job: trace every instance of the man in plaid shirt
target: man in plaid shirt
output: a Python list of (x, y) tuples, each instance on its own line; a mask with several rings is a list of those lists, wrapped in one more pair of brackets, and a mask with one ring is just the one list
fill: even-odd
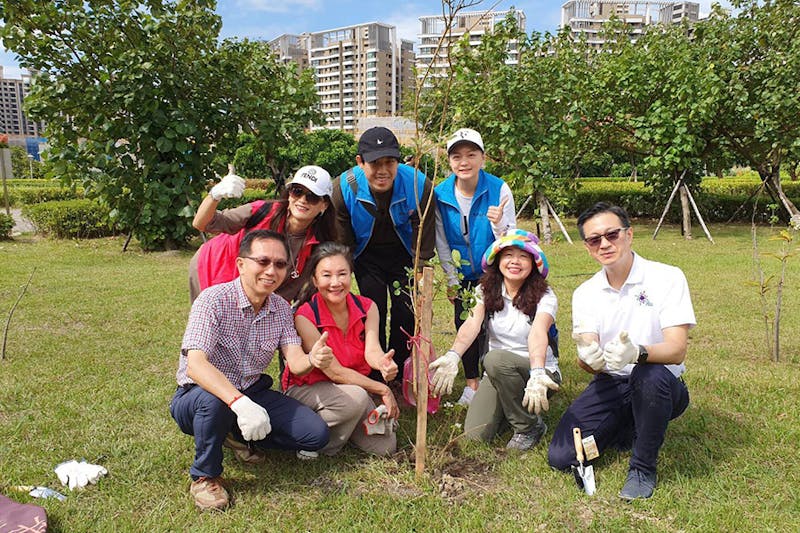
[(263, 449), (297, 450), (307, 456), (326, 445), (329, 437), (327, 425), (314, 411), (297, 401), (271, 389), (272, 378), (264, 372), (272, 360), (275, 350), (280, 347), (293, 373), (305, 374), (316, 368), (326, 368), (333, 357), (324, 335), (306, 355), (301, 346), (301, 341), (294, 328), (291, 309), (284, 299), (273, 293), (286, 277), (288, 265), (288, 247), (282, 235), (266, 230), (249, 232), (242, 241), (236, 262), (240, 277), (230, 282), (210, 287), (201, 293), (193, 305), (182, 344), (177, 375), (178, 388), (170, 404), (170, 412), (183, 432), (194, 436), (196, 455), (189, 472), (193, 480), (190, 491), (199, 509), (224, 509), (229, 503), (228, 493), (221, 483), (223, 442), (252, 462), (264, 461)]

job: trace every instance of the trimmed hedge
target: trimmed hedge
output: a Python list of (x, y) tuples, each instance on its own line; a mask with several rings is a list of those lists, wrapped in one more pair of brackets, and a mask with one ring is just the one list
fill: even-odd
[[(668, 199), (668, 195), (658, 194), (642, 183), (593, 180), (589, 182), (582, 181), (574, 201), (565, 207), (568, 214), (576, 215), (600, 201), (612, 202), (624, 206), (631, 216), (656, 219), (660, 217)], [(760, 182), (752, 179), (727, 178), (723, 179), (712, 178), (703, 180), (700, 190), (692, 194), (705, 222), (727, 222), (747, 200), (745, 207), (740, 210), (735, 219), (740, 222), (749, 222), (753, 214), (755, 198), (747, 201), (749, 196), (756, 190)], [(757, 198), (756, 215), (756, 222), (768, 222), (773, 211), (768, 205), (775, 203), (765, 191)], [(800, 205), (800, 182), (781, 182), (785, 193), (795, 204)], [(679, 223), (681, 215), (680, 200), (677, 193), (667, 215), (667, 221)], [(774, 211), (779, 216), (788, 221), (788, 215), (780, 208)]]
[(92, 200), (84, 199), (44, 202), (23, 207), (23, 213), (36, 227), (38, 232), (58, 238), (89, 238), (106, 236), (115, 234), (110, 222), (108, 208)]
[(83, 197), (82, 192), (78, 192), (68, 188), (58, 187), (38, 187), (36, 188), (16, 188), (14, 192), (16, 202), (25, 205), (35, 204), (45, 202), (78, 199)]
[(11, 238), (11, 233), (14, 226), (14, 222), (13, 217), (4, 213), (0, 213), (0, 240), (7, 240)]

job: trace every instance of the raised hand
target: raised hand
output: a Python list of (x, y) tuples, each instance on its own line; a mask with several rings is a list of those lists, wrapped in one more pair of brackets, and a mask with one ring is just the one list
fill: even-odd
[(331, 365), (333, 358), (333, 353), (331, 348), (326, 344), (328, 336), (328, 332), (326, 330), (314, 344), (308, 356), (309, 362), (314, 368), (324, 369)]
[(381, 360), (379, 369), (384, 380), (387, 382), (394, 380), (398, 373), (398, 368), (393, 358), (395, 353), (395, 349), (391, 349), (387, 352), (386, 352)]
[(241, 197), (245, 189), (246, 184), (244, 179), (234, 174), (232, 165), (229, 165), (229, 173), (217, 184), (212, 187), (210, 194), (215, 201), (218, 201), (224, 198), (237, 198)]
[(487, 217), (490, 221), (492, 223), (496, 225), (500, 223), (503, 219), (504, 209), (509, 199), (506, 195), (500, 202), (499, 206), (492, 206), (488, 207), (487, 212)]
[(606, 344), (604, 348), (603, 355), (606, 364), (610, 370), (620, 370), (629, 364), (633, 364), (637, 361), (639, 350), (638, 346), (632, 343), (627, 331), (621, 331), (616, 339)]
[(576, 342), (579, 359), (585, 363), (595, 371), (601, 371), (605, 365), (604, 353), (597, 341), (588, 342), (579, 334), (573, 332), (572, 337), (575, 342)]

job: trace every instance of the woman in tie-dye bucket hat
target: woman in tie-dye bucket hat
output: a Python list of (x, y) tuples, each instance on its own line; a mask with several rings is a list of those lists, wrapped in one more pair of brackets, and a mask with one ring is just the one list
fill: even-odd
[(540, 413), (549, 409), (548, 394), (558, 389), (561, 378), (557, 360), (549, 334), (556, 317), (557, 298), (546, 282), (549, 264), (536, 235), (518, 228), (494, 241), (484, 254), (482, 263), (485, 270), (476, 293), (476, 303), (471, 315), (459, 329), (452, 347), (446, 354), (431, 363), (430, 368), (435, 371), (432, 380), (434, 393), (439, 395), (451, 392), (461, 354), (477, 336), (485, 323), (488, 342), (483, 361), (484, 374), (475, 397), (469, 406), (464, 427), (468, 437), (490, 441), (508, 425), (515, 431), (506, 447), (525, 451), (536, 445), (547, 430)]

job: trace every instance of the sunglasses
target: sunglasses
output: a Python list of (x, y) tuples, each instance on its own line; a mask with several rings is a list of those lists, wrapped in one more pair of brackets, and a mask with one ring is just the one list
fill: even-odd
[(289, 194), (293, 199), (298, 200), (304, 196), (305, 196), (307, 202), (312, 205), (315, 205), (322, 201), (322, 197), (311, 192), (300, 185), (294, 184), (288, 187)]
[(288, 261), (280, 259), (275, 260), (265, 256), (261, 257), (242, 256), (243, 258), (248, 259), (253, 261), (263, 268), (268, 268), (271, 264), (277, 270), (285, 270), (288, 266)]
[(622, 231), (628, 229), (628, 227), (623, 227), (607, 231), (606, 233), (585, 238), (584, 241), (589, 247), (594, 248), (599, 247), (603, 238), (604, 238), (609, 242), (614, 242), (618, 240)]

